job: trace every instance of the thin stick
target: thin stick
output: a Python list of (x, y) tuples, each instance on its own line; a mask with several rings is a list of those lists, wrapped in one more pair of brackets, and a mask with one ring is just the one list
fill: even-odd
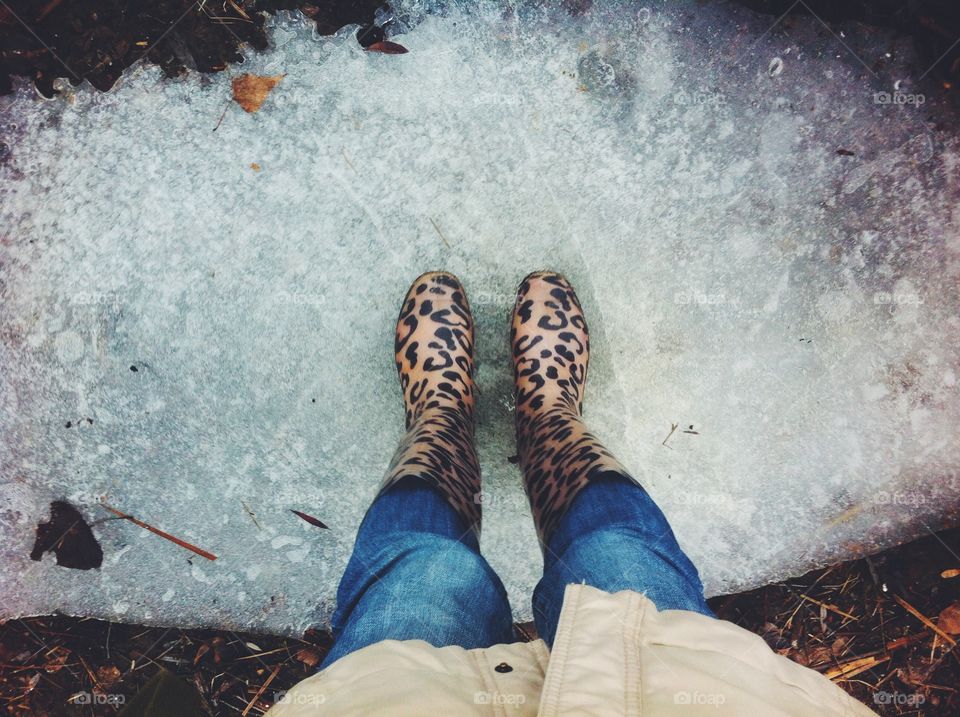
[(182, 547), (200, 556), (212, 561), (216, 560), (217, 556), (161, 530), (155, 527), (137, 519), (131, 515), (124, 513), (106, 504), (101, 502), (100, 505), (109, 511), (121, 518), (128, 520), (136, 525), (149, 531)]
[(229, 101), (225, 106), (223, 111), (218, 121), (212, 131), (215, 132), (218, 130), (225, 116), (226, 112), (229, 107)]
[(356, 168), (350, 160), (346, 153), (344, 149), (340, 150), (345, 161), (348, 165), (355, 173), (359, 175), (359, 173)]
[(821, 601), (801, 593), (800, 597), (809, 601), (825, 609), (833, 612), (851, 620), (856, 621), (859, 619), (851, 614), (845, 612), (830, 604)]
[(452, 248), (443, 234), (439, 227), (437, 223), (432, 217), (428, 217), (431, 223), (439, 236), (447, 248), (450, 249)]
[(868, 657), (851, 660), (823, 673), (828, 679), (835, 680), (847, 680), (871, 668), (877, 664), (889, 660), (891, 656), (886, 656), (881, 658), (875, 657)]
[(948, 634), (938, 627), (929, 619), (921, 613), (904, 599), (897, 595), (893, 595), (896, 602), (952, 646), (957, 645), (956, 641)]
[(671, 430), (663, 441), (661, 445), (665, 446), (669, 448), (669, 446), (666, 446), (667, 442), (676, 430), (680, 424), (671, 423)]
[(277, 675), (282, 667), (282, 663), (276, 666), (271, 674), (259, 689), (258, 691), (242, 712), (242, 717), (245, 717), (253, 706), (258, 700)]

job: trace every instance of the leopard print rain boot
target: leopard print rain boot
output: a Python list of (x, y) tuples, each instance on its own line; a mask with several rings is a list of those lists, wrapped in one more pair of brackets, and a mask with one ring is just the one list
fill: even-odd
[(407, 293), (397, 322), (395, 342), (395, 358), (406, 410), (406, 433), (394, 455), (380, 492), (405, 477), (417, 477), (426, 480), (438, 489), (471, 529), (479, 535), (481, 512), (481, 489), (479, 464), (473, 442), (475, 395), (474, 383), (473, 320), (464, 289), (456, 277), (445, 272), (430, 272), (416, 279)]
[(589, 334), (583, 311), (571, 284), (560, 273), (534, 272), (521, 281), (512, 317), (511, 340), (514, 368), (517, 443), (519, 460), (539, 537), (544, 548), (577, 493), (597, 476), (613, 472), (634, 481), (624, 468), (587, 429), (582, 418), (582, 407), (589, 355)]

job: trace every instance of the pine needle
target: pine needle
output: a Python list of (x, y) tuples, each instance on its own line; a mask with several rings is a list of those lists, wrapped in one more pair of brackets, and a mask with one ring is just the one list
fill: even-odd
[(200, 556), (212, 561), (216, 560), (217, 556), (205, 551), (190, 543), (176, 537), (138, 519), (128, 514), (122, 512), (102, 502), (101, 506), (121, 518), (128, 520), (136, 525), (149, 531), (186, 549)]

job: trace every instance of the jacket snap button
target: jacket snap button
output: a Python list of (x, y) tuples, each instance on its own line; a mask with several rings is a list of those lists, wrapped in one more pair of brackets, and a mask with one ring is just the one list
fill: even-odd
[(495, 671), (499, 673), (510, 673), (513, 669), (507, 662), (502, 662), (495, 667)]

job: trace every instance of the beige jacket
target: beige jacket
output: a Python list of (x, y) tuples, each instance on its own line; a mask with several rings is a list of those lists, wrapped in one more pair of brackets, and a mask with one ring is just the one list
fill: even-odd
[(733, 624), (687, 611), (659, 611), (643, 594), (627, 591), (609, 594), (585, 585), (568, 585), (552, 653), (542, 641), (496, 645), (488, 649), (436, 648), (423, 641), (383, 641), (351, 654), (285, 692), (267, 717), (316, 717), (322, 715), (458, 716), (492, 716), (529, 717), (633, 715), (648, 717), (708, 716), (713, 717), (864, 717), (875, 714), (819, 674), (774, 653), (760, 637)]

